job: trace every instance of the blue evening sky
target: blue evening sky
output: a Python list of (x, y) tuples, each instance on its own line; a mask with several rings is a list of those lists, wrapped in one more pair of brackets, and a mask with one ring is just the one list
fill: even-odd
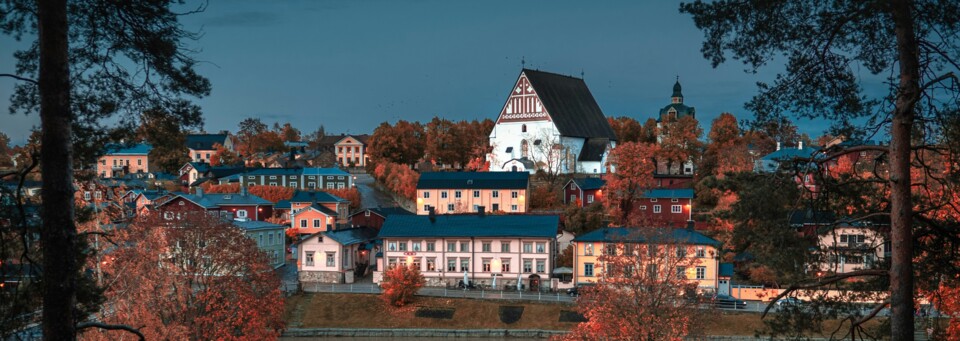
[[(771, 80), (780, 67), (768, 67), (758, 74), (745, 74), (743, 65), (732, 60), (714, 70), (699, 52), (704, 35), (694, 27), (691, 17), (678, 13), (679, 1), (637, 1), (501, 0), (465, 1), (423, 0), (393, 1), (302, 0), (294, 1), (212, 0), (206, 11), (183, 19), (186, 28), (203, 32), (202, 39), (188, 43), (198, 51), (199, 71), (213, 82), (212, 95), (197, 101), (203, 107), (206, 131), (235, 130), (240, 119), (257, 116), (269, 124), (289, 121), (305, 133), (324, 125), (328, 133), (370, 133), (380, 122), (400, 119), (426, 121), (437, 115), (452, 120), (496, 118), (525, 60), (527, 67), (579, 77), (581, 73), (606, 116), (631, 116), (643, 122), (668, 103), (675, 77), (679, 76), (687, 104), (697, 108), (697, 117), (706, 132), (711, 121), (722, 112), (731, 112), (741, 119), (750, 118), (742, 105), (755, 94), (757, 80)], [(1, 114), (0, 130), (9, 135), (14, 143), (22, 143), (39, 117)], [(13, 71), (12, 51), (24, 44), (0, 36), (0, 73)], [(7, 108), (14, 81), (0, 77), (0, 110)], [(816, 137), (823, 131), (827, 123), (798, 120), (801, 131)]]

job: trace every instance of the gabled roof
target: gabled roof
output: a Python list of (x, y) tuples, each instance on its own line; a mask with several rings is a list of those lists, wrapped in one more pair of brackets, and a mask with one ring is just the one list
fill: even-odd
[(367, 227), (359, 227), (355, 228), (340, 229), (320, 232), (325, 236), (344, 246), (368, 242), (377, 237), (378, 232), (376, 229)]
[(602, 161), (602, 157), (610, 141), (608, 138), (587, 138), (585, 141), (577, 161), (595, 161), (597, 162)]
[(279, 176), (300, 175), (304, 170), (300, 168), (257, 168), (255, 169), (246, 169), (248, 170), (244, 173), (249, 176), (262, 176), (266, 175), (271, 176)]
[(672, 103), (667, 105), (660, 110), (660, 114), (657, 119), (658, 123), (672, 108), (676, 113), (676, 118), (678, 119), (687, 116), (695, 116), (696, 112), (695, 108), (686, 105), (682, 103)]
[(117, 156), (130, 155), (148, 155), (151, 150), (153, 149), (152, 145), (144, 143), (140, 143), (131, 145), (116, 144), (108, 145), (105, 151), (105, 155), (113, 155)]
[(414, 213), (407, 210), (401, 207), (376, 207), (374, 208), (368, 208), (362, 209), (350, 215), (350, 217), (369, 211), (382, 217), (385, 218), (390, 215), (414, 215)]
[(570, 180), (575, 183), (577, 187), (583, 190), (588, 190), (601, 189), (605, 184), (605, 180), (598, 178), (591, 177), (587, 178), (578, 178)]
[(316, 202), (322, 203), (331, 202), (347, 202), (347, 200), (338, 197), (333, 195), (326, 192), (318, 191), (301, 191), (297, 190), (293, 195), (289, 201), (291, 203)]
[(332, 217), (337, 217), (337, 212), (316, 203), (314, 203), (309, 206), (300, 210), (293, 214), (293, 217), (295, 217), (301, 213), (305, 212), (309, 210), (313, 210), (321, 213), (327, 216)]
[(186, 145), (188, 149), (199, 150), (211, 150), (215, 149), (213, 145), (218, 143), (222, 145), (226, 144), (227, 134), (190, 134), (186, 136)]
[(694, 198), (694, 189), (653, 189), (645, 192), (643, 195), (644, 198)]
[(806, 147), (802, 149), (785, 147), (773, 152), (762, 157), (761, 160), (780, 161), (788, 161), (799, 158), (802, 159), (809, 159), (813, 157), (816, 152), (821, 148), (817, 147)]
[(188, 166), (192, 167), (193, 169), (197, 170), (198, 173), (202, 173), (209, 169), (211, 167), (209, 163), (203, 162), (187, 162), (187, 163), (183, 165), (180, 169), (181, 171)]
[(583, 79), (535, 70), (523, 69), (522, 73), (527, 77), (534, 90), (560, 132), (564, 136), (607, 138), (611, 140), (617, 139), (605, 116), (589, 90)]
[(393, 215), (385, 221), (377, 238), (412, 237), (524, 237), (549, 238), (555, 238), (559, 223), (559, 216), (555, 215), (439, 215), (432, 218), (427, 215)]
[(217, 208), (224, 205), (239, 205), (243, 206), (250, 205), (272, 205), (273, 203), (257, 196), (252, 194), (222, 193), (205, 193), (201, 195), (181, 193), (174, 193), (169, 199), (160, 204), (162, 206), (179, 197), (183, 198), (196, 204), (206, 209), (210, 209)]
[(425, 172), (421, 174), (417, 184), (417, 189), (527, 189), (529, 178), (529, 173), (525, 172)]
[(263, 221), (249, 220), (247, 221), (233, 221), (232, 223), (236, 226), (248, 231), (262, 230), (271, 229), (284, 229), (287, 227), (284, 225), (280, 225), (267, 222)]
[(720, 246), (720, 242), (704, 235), (694, 230), (682, 228), (677, 229), (657, 228), (648, 236), (643, 233), (638, 228), (624, 227), (608, 227), (592, 231), (576, 237), (574, 242), (622, 242), (645, 243), (650, 242), (655, 244), (676, 243), (699, 245), (705, 245)]
[(363, 134), (361, 135), (342, 135), (341, 138), (336, 141), (335, 144), (338, 144), (348, 137), (350, 137), (359, 142), (365, 145), (371, 136), (367, 134)]

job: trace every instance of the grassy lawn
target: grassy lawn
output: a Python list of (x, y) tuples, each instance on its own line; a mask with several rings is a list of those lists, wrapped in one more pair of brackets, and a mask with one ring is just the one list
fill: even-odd
[[(448, 329), (522, 329), (571, 330), (577, 323), (559, 321), (560, 310), (575, 310), (574, 304), (554, 303), (541, 303), (526, 301), (486, 300), (455, 298), (419, 297), (410, 306), (398, 309), (388, 307), (380, 301), (378, 295), (317, 293), (287, 297), (286, 320), (289, 328), (425, 328)], [(718, 311), (710, 311), (701, 319), (703, 335), (738, 335), (753, 336), (757, 330), (764, 330), (764, 325), (759, 314)], [(415, 317), (417, 306), (436, 308), (454, 308), (455, 312), (452, 319), (442, 319)], [(500, 321), (498, 313), (500, 305), (523, 306), (524, 310), (520, 320), (512, 324), (506, 324)], [(835, 320), (825, 324), (825, 330), (832, 331), (836, 324)], [(825, 337), (822, 335), (810, 335), (814, 337)]]

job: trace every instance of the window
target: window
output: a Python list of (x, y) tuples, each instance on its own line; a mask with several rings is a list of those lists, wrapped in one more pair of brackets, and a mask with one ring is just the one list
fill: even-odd
[(177, 204), (180, 206), (184, 206), (185, 204), (185, 202), (183, 201), (181, 201)]
[(447, 251), (450, 252), (455, 252), (456, 250), (456, 242), (448, 242), (447, 245)]
[(536, 272), (539, 273), (545, 273), (545, 260), (537, 260), (536, 263)]
[(100, 191), (95, 191), (94, 196), (95, 199), (102, 199), (102, 192)]
[(503, 259), (501, 265), (501, 272), (505, 273), (510, 272), (510, 263), (509, 259)]
[(653, 213), (661, 213), (661, 205), (654, 205), (653, 208)]
[(460, 252), (469, 252), (469, 243), (467, 242), (461, 242), (460, 245)]
[(441, 198), (445, 198), (444, 199), (448, 197), (448, 192), (446, 191), (442, 191), (441, 193), (440, 191), (441, 197)]
[(575, 195), (570, 195), (569, 202), (571, 203), (576, 202), (577, 198), (577, 196)]
[(469, 271), (469, 258), (460, 258), (460, 263), (461, 271)]
[(420, 251), (421, 249), (421, 243), (420, 241), (416, 241), (412, 243), (412, 251)]
[(480, 191), (478, 190), (474, 190), (473, 193), (473, 197), (475, 198), (479, 198), (480, 196)]
[(427, 267), (426, 271), (427, 271), (431, 272), (436, 271), (436, 259), (434, 258), (427, 258)]
[(306, 252), (306, 261), (305, 259), (306, 266), (314, 266), (314, 253), (313, 251), (310, 251)]
[(501, 244), (501, 252), (506, 253), (510, 252), (510, 242), (508, 241), (501, 241), (500, 246)]
[(335, 253), (333, 252), (327, 252), (326, 255), (326, 266), (329, 267), (335, 267)]
[(634, 255), (635, 253), (635, 245), (630, 243), (626, 243), (624, 247), (624, 254), (627, 255)]
[(456, 211), (455, 210), (455, 205), (453, 204), (448, 204), (447, 207), (447, 211), (450, 212)]
[(511, 210), (514, 212), (518, 211), (518, 205), (511, 205)]
[(164, 212), (164, 219), (168, 220), (172, 220), (174, 217), (174, 213), (172, 212)]
[(526, 259), (524, 259), (523, 262), (523, 272), (526, 273), (531, 273), (533, 269), (532, 264), (532, 260)]
[(482, 271), (485, 272), (490, 272), (491, 270), (491, 259), (487, 258), (486, 258), (482, 260)]
[(593, 248), (593, 243), (586, 243), (584, 246), (584, 254), (588, 256), (592, 256), (593, 254), (594, 249)]
[(686, 257), (686, 247), (682, 246), (678, 246), (677, 248), (676, 246), (676, 257), (678, 258), (682, 258)]
[(647, 206), (645, 205), (640, 205), (639, 208), (639, 210), (643, 211), (647, 210)]
[(431, 241), (426, 243), (426, 251), (435, 251), (435, 242)]
[(532, 253), (533, 251), (533, 244), (529, 242), (525, 242), (523, 245), (523, 252), (526, 253)]
[(89, 200), (87, 201), (91, 200), (91, 195), (89, 191), (85, 191), (84, 194), (84, 200)]
[(682, 206), (680, 205), (672, 205), (671, 208), (671, 212), (674, 213), (682, 213)]
[(424, 191), (423, 194), (423, 198), (429, 198), (430, 196), (430, 192), (428, 191)]
[(460, 191), (455, 191), (455, 198), (461, 198), (462, 196), (462, 192)]
[(423, 210), (429, 212), (429, 210), (431, 206), (429, 205), (424, 205)]
[(409, 264), (411, 268), (412, 268), (423, 271), (422, 270), (421, 259), (421, 257), (414, 257), (413, 260), (412, 264)]
[(272, 179), (276, 179), (278, 177), (276, 176), (271, 176), (268, 178)]
[(511, 198), (518, 198), (518, 192), (516, 191), (512, 191), (511, 194)]
[(301, 221), (300, 219), (300, 227), (302, 228), (306, 228), (307, 226), (307, 221), (306, 219), (302, 219)]
[(536, 242), (536, 253), (545, 253), (545, 247), (546, 243), (542, 242), (538, 242), (537, 244)]
[(679, 202), (679, 199), (677, 198), (671, 198), (671, 202)]
[(697, 268), (696, 266), (696, 279), (700, 280), (705, 279), (706, 267), (702, 266), (698, 266)]
[(142, 159), (138, 159), (137, 162), (137, 164), (138, 166), (142, 166)]
[(524, 124), (522, 124), (521, 128), (521, 132), (527, 132), (527, 126)]
[(393, 257), (388, 259), (388, 263), (387, 268), (390, 269), (395, 268), (397, 264), (397, 258), (396, 258)]
[(402, 242), (399, 242), (398, 245), (398, 251), (407, 251), (407, 245), (406, 241)]
[(593, 203), (594, 201), (594, 195), (590, 194), (591, 195), (587, 195), (587, 203)]
[(318, 219), (314, 219), (313, 222), (313, 227), (316, 228), (320, 228), (321, 226), (321, 221)]
[(584, 266), (584, 276), (587, 277), (593, 277), (594, 275), (594, 264), (592, 263), (585, 263)]
[(237, 213), (237, 217), (240, 218), (246, 218), (247, 216), (247, 211), (245, 210), (238, 210)]
[(397, 249), (397, 242), (393, 241), (392, 241), (388, 243), (388, 251), (396, 251)]
[(677, 266), (676, 269), (676, 275), (677, 279), (686, 279), (686, 268), (682, 266)]
[(452, 258), (447, 260), (447, 271), (450, 272), (454, 272), (457, 270), (456, 265), (456, 259), (454, 258)]
[(696, 257), (699, 258), (704, 258), (705, 256), (705, 251), (704, 247), (700, 246), (699, 245), (696, 249)]
[(499, 191), (495, 190), (493, 191), (492, 192), (492, 197), (495, 198), (499, 198)]
[(488, 242), (482, 242), (482, 252), (491, 252), (491, 242), (490, 242), (486, 241)]
[(500, 210), (499, 205), (500, 204), (495, 203), (493, 204), (492, 205), (491, 212), (496, 212)]
[(201, 159), (201, 155), (200, 153), (196, 153), (195, 155), (195, 159), (199, 159), (197, 160)]
[[(274, 236), (273, 234), (269, 234), (268, 237), (268, 244), (266, 245), (274, 245)], [(261, 239), (262, 241), (262, 238)]]
[(605, 246), (605, 254), (609, 256), (615, 256), (616, 254), (616, 248), (617, 250), (616, 244), (608, 243)]

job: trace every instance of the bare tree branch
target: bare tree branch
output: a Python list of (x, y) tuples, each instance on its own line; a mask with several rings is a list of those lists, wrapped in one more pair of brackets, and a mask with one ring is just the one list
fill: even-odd
[(99, 322), (85, 322), (77, 324), (76, 328), (78, 331), (83, 329), (90, 328), (96, 328), (108, 330), (121, 330), (129, 332), (134, 334), (138, 336), (139, 340), (144, 341), (146, 340), (144, 335), (139, 331), (139, 328), (134, 328), (130, 326), (125, 325), (121, 325), (107, 324)]
[(0, 73), (0, 77), (6, 77), (13, 78), (17, 80), (23, 81), (31, 83), (35, 85), (39, 85), (37, 81), (32, 79), (20, 76), (14, 74)]
[(877, 277), (889, 275), (889, 271), (882, 269), (866, 269), (834, 275), (823, 279), (821, 279), (814, 283), (802, 284), (794, 284), (789, 287), (770, 301), (773, 302), (765, 308), (760, 319), (764, 318), (769, 311), (773, 306), (775, 302), (795, 291), (800, 290), (817, 288), (841, 281), (845, 279), (854, 277), (875, 276)]

